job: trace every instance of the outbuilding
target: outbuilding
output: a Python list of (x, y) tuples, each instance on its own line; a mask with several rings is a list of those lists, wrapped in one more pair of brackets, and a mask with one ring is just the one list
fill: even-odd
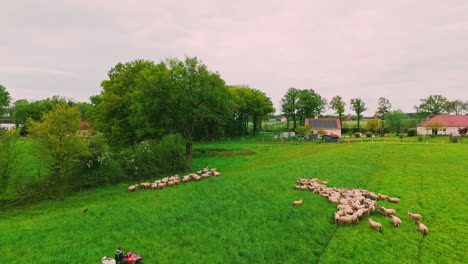
[(331, 135), (323, 135), (322, 137), (322, 141), (325, 142), (335, 142), (335, 143), (339, 141), (339, 136), (334, 134), (329, 134)]

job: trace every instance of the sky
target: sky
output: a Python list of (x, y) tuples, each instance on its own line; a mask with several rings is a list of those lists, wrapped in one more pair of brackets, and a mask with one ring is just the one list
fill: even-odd
[(351, 113), (349, 103), (351, 98), (362, 98), (368, 109), (363, 115), (371, 116), (375, 113), (378, 97), (387, 97), (395, 109), (412, 112), (421, 99), (433, 94), (441, 94), (450, 99), (468, 100), (468, 0), (429, 1), (425, 0), (364, 1), (283, 1), (273, 0), (261, 1), (247, 0), (225, 1), (218, 0), (176, 1), (157, 1), (85, 0), (76, 1), (32, 0), (2, 1), (0, 21), (0, 81), (14, 99), (37, 100), (59, 95), (79, 101), (89, 101), (89, 97), (101, 93), (100, 83), (107, 78), (107, 73), (116, 63), (142, 59), (159, 61), (174, 57), (197, 56), (214, 72), (218, 72), (228, 85), (242, 84), (261, 90), (269, 96), (279, 112), (281, 98), (289, 87), (314, 90), (328, 100), (339, 94), (347, 103), (346, 112)]

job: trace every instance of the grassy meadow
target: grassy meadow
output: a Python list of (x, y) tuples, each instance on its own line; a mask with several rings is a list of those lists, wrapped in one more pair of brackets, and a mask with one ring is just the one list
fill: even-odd
[[(194, 170), (206, 166), (219, 168), (223, 175), (196, 182), (190, 182), (156, 191), (144, 190), (128, 193), (125, 188), (132, 183), (81, 192), (60, 201), (45, 202), (32, 206), (0, 212), (0, 225), (2, 258), (5, 263), (93, 263), (99, 263), (103, 255), (113, 256), (116, 247), (122, 245), (124, 249), (141, 253), (146, 264), (161, 263), (466, 263), (467, 209), (466, 200), (468, 161), (468, 144), (435, 144), (386, 142), (343, 144), (282, 144), (250, 139), (243, 141), (236, 140), (197, 144), (193, 164)], [(382, 234), (370, 228), (366, 217), (357, 225), (337, 226), (332, 222), (336, 205), (309, 191), (293, 190), (292, 185), (298, 177), (315, 177), (329, 182), (328, 186), (362, 188), (400, 198), (400, 204), (378, 203), (383, 206), (396, 209), (404, 224), (398, 228), (392, 227), (391, 220), (376, 213), (370, 217), (384, 225)], [(424, 215), (422, 221), (429, 229), (429, 233), (425, 238), (418, 232), (417, 227), (406, 215), (407, 210)], [(294, 207), (291, 202), (303, 198), (303, 205)]]

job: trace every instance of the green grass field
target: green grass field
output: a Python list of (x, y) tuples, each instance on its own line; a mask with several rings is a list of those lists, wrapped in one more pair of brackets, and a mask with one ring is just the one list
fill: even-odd
[[(198, 144), (193, 165), (195, 169), (206, 165), (217, 168), (223, 173), (220, 177), (187, 183), (157, 191), (144, 190), (128, 193), (124, 184), (78, 193), (62, 201), (43, 202), (37, 205), (0, 212), (0, 224), (2, 259), (7, 263), (99, 263), (102, 255), (112, 256), (117, 245), (143, 254), (146, 263), (307, 263), (466, 263), (465, 251), (467, 247), (466, 200), (468, 161), (468, 146), (464, 144), (419, 144), (388, 142), (341, 144), (286, 144), (254, 142), (249, 139), (245, 141), (229, 141)], [(332, 220), (336, 205), (309, 191), (295, 191), (292, 187), (297, 177), (314, 177), (329, 181), (329, 186), (366, 189), (400, 198), (400, 204), (378, 203), (396, 209), (404, 224), (394, 229), (389, 218), (374, 214), (371, 218), (382, 223), (384, 232), (380, 233), (368, 227), (366, 218), (357, 225), (335, 226)], [(406, 215), (407, 211), (421, 213), (430, 233), (424, 238), (415, 225)], [(293, 207), (291, 201), (304, 199), (303, 206)], [(81, 212), (86, 208), (90, 208), (86, 214)]]

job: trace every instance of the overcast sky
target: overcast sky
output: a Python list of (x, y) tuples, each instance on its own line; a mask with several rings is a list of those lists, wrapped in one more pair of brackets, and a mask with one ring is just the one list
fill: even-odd
[(100, 82), (107, 78), (107, 73), (116, 63), (140, 59), (159, 61), (169, 57), (197, 56), (213, 71), (218, 71), (227, 84), (247, 84), (266, 93), (278, 109), (280, 100), (289, 87), (314, 90), (329, 100), (337, 94), (345, 99), (349, 114), (349, 99), (357, 97), (363, 98), (368, 108), (364, 115), (373, 115), (376, 109), (377, 99), (382, 96), (390, 99), (392, 106), (411, 113), (420, 99), (432, 94), (441, 94), (451, 99), (468, 100), (468, 0), (430, 1), (426, 0), (362, 1), (283, 1), (269, 0), (265, 1), (243, 0), (229, 1), (215, 0), (179, 1), (112, 1), (86, 0), (74, 1), (34, 0), (28, 1), (17, 0), (1, 2), (0, 29), (0, 84), (4, 85), (14, 99), (42, 99), (56, 94), (86, 102), (91, 95), (100, 94)]

